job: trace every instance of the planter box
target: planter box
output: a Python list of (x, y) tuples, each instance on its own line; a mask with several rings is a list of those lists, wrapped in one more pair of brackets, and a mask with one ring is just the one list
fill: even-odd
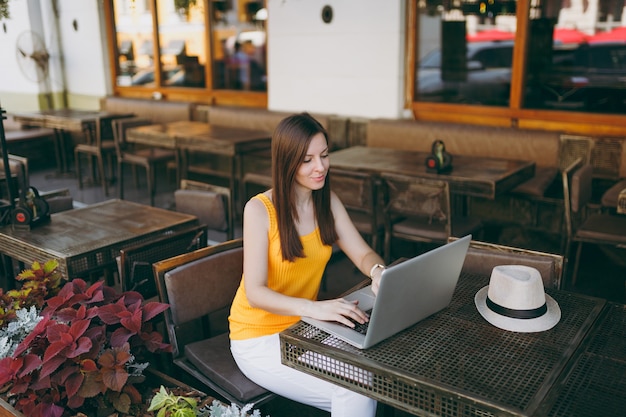
[(24, 415), (16, 410), (9, 404), (7, 402), (0, 398), (0, 417), (9, 417), (13, 416), (18, 417), (24, 417)]

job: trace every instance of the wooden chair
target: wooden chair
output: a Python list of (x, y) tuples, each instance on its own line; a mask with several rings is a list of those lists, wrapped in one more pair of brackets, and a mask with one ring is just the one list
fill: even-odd
[(601, 198), (601, 204), (603, 209), (609, 212), (615, 213), (626, 214), (626, 179), (621, 179), (608, 189), (604, 192)]
[(228, 316), (233, 299), (239, 285), (243, 271), (243, 239), (238, 239), (201, 249), (154, 264), (153, 269), (161, 301), (169, 304), (170, 308), (165, 311), (165, 319), (169, 340), (173, 348), (173, 363), (188, 375), (205, 385), (225, 399), (240, 406), (250, 403), (257, 405), (272, 399), (275, 395), (249, 380), (239, 369), (231, 354), (228, 333)]
[(76, 170), (79, 182), (79, 188), (82, 189), (83, 185), (83, 178), (81, 170), (81, 161), (80, 154), (86, 154), (90, 159), (90, 168), (94, 157), (96, 160), (97, 172), (106, 197), (108, 194), (108, 184), (107, 171), (105, 171), (104, 158), (107, 157), (109, 171), (113, 177), (113, 157), (115, 154), (115, 147), (112, 121), (130, 116), (124, 115), (120, 115), (112, 114), (97, 118), (93, 129), (88, 129), (85, 133), (86, 142), (77, 144), (74, 149)]
[[(202, 182), (183, 179), (181, 182), (180, 188), (174, 192), (176, 211), (194, 215), (199, 219), (201, 223), (206, 225), (209, 231), (213, 231), (220, 235), (217, 241), (231, 240), (234, 236), (234, 228), (230, 204), (231, 204), (230, 191), (228, 188)], [(215, 237), (213, 233), (209, 238)], [(213, 239), (211, 243), (217, 243)]]
[(375, 251), (380, 253), (380, 239), (384, 233), (383, 221), (379, 221), (378, 213), (379, 213), (377, 186), (375, 178), (370, 174), (333, 168), (330, 170), (330, 178), (332, 190), (337, 194), (346, 208), (351, 219), (359, 232), (368, 236), (370, 245)]
[(384, 240), (384, 257), (387, 264), (392, 260), (391, 247), (391, 242), (393, 238), (409, 241), (445, 244), (450, 236), (461, 237), (471, 233), (478, 233), (482, 228), (482, 224), (479, 220), (461, 215), (453, 216), (450, 207), (450, 195), (448, 182), (442, 181), (436, 181), (402, 175), (383, 173), (381, 177), (383, 190), (385, 235)]
[[(545, 288), (559, 289), (561, 285), (564, 260), (562, 255), (543, 252), (520, 248), (513, 247), (492, 243), (472, 240), (466, 256), (463, 268), (464, 272), (486, 276), (490, 276), (494, 267), (498, 265), (524, 265), (536, 268), (541, 274)], [(451, 241), (457, 238), (450, 238)]]
[(207, 230), (205, 225), (199, 225), (184, 230), (178, 231), (141, 243), (129, 246), (120, 250), (119, 270), (120, 278), (120, 284), (122, 291), (139, 291), (146, 300), (157, 296), (157, 289), (151, 265), (156, 262), (205, 247), (207, 241), (206, 236)]
[[(135, 144), (126, 141), (126, 130), (129, 128), (153, 124), (149, 119), (141, 118), (134, 118), (125, 120), (118, 120), (114, 122), (114, 128), (115, 148), (117, 159), (117, 170), (119, 181), (119, 198), (124, 199), (124, 165), (130, 165), (134, 167), (140, 167), (145, 168), (148, 188), (150, 195), (150, 204), (154, 207), (156, 191), (156, 169), (158, 165), (166, 165), (170, 162), (176, 162), (177, 158), (175, 150)], [(138, 185), (138, 179), (136, 171), (133, 171), (136, 188)]]
[(540, 203), (549, 200), (548, 194), (554, 194), (548, 191), (553, 189), (552, 185), (557, 184), (560, 188), (560, 182), (559, 173), (561, 172), (574, 161), (581, 157), (585, 163), (590, 163), (594, 144), (593, 139), (585, 136), (561, 135), (560, 138), (558, 160), (558, 167), (536, 167), (534, 177), (515, 187), (511, 192), (515, 196), (528, 200), (532, 203), (532, 213), (533, 225), (537, 226), (539, 222), (539, 207)]
[[(562, 174), (564, 198), (564, 208), (566, 235), (566, 239), (563, 252), (566, 259), (566, 272), (572, 275), (571, 284), (575, 286), (583, 242), (598, 245), (605, 245), (626, 249), (626, 216), (619, 214), (592, 212), (587, 207), (592, 195), (592, 166), (579, 158), (567, 167)], [(571, 260), (569, 254), (573, 242), (578, 242), (573, 266), (570, 271), (569, 265)], [(564, 274), (565, 278), (569, 275)]]

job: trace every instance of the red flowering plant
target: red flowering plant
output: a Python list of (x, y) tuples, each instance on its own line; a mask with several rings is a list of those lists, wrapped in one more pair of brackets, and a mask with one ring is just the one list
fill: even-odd
[(135, 385), (148, 363), (137, 363), (148, 352), (160, 352), (171, 351), (171, 346), (163, 342), (161, 334), (153, 330), (152, 319), (168, 308), (167, 304), (156, 302), (145, 302), (141, 294), (131, 291), (121, 293), (99, 281), (89, 286), (83, 279), (74, 279), (64, 285), (57, 295), (46, 299), (40, 314), (42, 318), (16, 349), (12, 356), (0, 359), (0, 385), (8, 394), (8, 398), (15, 408), (29, 417), (59, 417), (90, 409), (111, 408), (122, 414), (132, 415), (132, 406), (141, 403), (142, 397)]

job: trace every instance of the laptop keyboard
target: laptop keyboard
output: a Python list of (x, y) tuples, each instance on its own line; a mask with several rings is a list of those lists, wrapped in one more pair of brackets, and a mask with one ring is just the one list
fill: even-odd
[[(365, 335), (367, 331), (369, 325), (369, 321), (362, 323), (362, 324), (356, 321), (349, 318), (349, 320), (353, 322), (356, 326), (352, 329), (364, 335)], [(364, 312), (369, 316), (371, 316), (372, 309), (368, 310)]]

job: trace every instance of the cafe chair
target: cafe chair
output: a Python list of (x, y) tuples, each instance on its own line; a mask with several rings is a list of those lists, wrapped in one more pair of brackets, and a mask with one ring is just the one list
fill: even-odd
[[(540, 272), (543, 282), (545, 288), (558, 289), (561, 287), (564, 259), (562, 255), (503, 245), (487, 242), (472, 240), (466, 256), (462, 271), (465, 273), (474, 274), (482, 276), (490, 276), (494, 267), (498, 265), (523, 265), (532, 267), (536, 269)], [(450, 242), (458, 238), (449, 238)]]
[[(75, 208), (75, 203), (69, 189), (67, 188), (58, 188), (60, 189), (49, 190), (41, 191), (43, 190), (38, 190), (39, 197), (46, 201), (48, 205), (48, 212), (51, 214), (57, 213), (69, 210)], [(78, 206), (82, 203), (77, 203)]]
[(398, 239), (406, 241), (445, 244), (451, 236), (461, 237), (470, 234), (477, 234), (481, 231), (483, 226), (481, 221), (461, 214), (455, 215), (451, 212), (449, 184), (444, 181), (425, 179), (402, 175), (381, 173), (384, 207), (383, 212), (385, 233), (383, 250), (385, 262), (389, 263), (392, 259), (392, 239)]
[(210, 244), (233, 239), (234, 235), (234, 229), (233, 220), (230, 215), (231, 211), (230, 203), (231, 205), (230, 191), (228, 188), (192, 180), (183, 179), (179, 189), (175, 191), (174, 195), (175, 201), (175, 210), (182, 213), (195, 215), (201, 223), (206, 225), (209, 231), (209, 240)]
[[(578, 159), (565, 169), (562, 174), (564, 198), (564, 209), (566, 236), (563, 253), (566, 259), (566, 279), (571, 274), (571, 284), (575, 286), (583, 243), (626, 249), (626, 216), (619, 214), (615, 214), (590, 210), (588, 206), (592, 196), (592, 177), (593, 169), (591, 165), (584, 163), (583, 159)], [(573, 243), (577, 244), (572, 266), (570, 267), (571, 262), (570, 251)]]
[(74, 149), (75, 163), (79, 184), (79, 188), (83, 189), (83, 176), (81, 168), (81, 154), (87, 155), (89, 159), (89, 167), (92, 167), (93, 160), (95, 157), (97, 168), (97, 175), (101, 183), (105, 196), (108, 196), (108, 184), (107, 171), (105, 171), (104, 160), (106, 157), (107, 161), (108, 170), (113, 177), (113, 161), (115, 154), (115, 147), (113, 129), (113, 121), (119, 119), (129, 117), (128, 115), (122, 115), (110, 114), (112, 115), (102, 116), (96, 119), (95, 125), (85, 131), (85, 142), (77, 144)]
[(125, 120), (119, 120), (114, 123), (114, 137), (115, 149), (117, 160), (117, 175), (119, 179), (119, 198), (124, 200), (124, 166), (129, 165), (133, 167), (133, 175), (136, 188), (139, 184), (137, 172), (135, 168), (140, 167), (144, 169), (146, 173), (147, 185), (150, 195), (150, 205), (154, 207), (157, 184), (156, 181), (156, 170), (159, 165), (167, 166), (168, 163), (177, 161), (176, 151), (175, 150), (137, 144), (131, 143), (126, 141), (126, 130), (129, 128), (153, 124), (149, 119), (141, 118), (133, 118)]
[(231, 354), (228, 330), (228, 317), (232, 301), (239, 286), (243, 271), (243, 239), (237, 239), (204, 248), (179, 256), (155, 263), (153, 269), (157, 284), (160, 301), (169, 304), (170, 308), (164, 312), (168, 337), (173, 349), (173, 363), (186, 375), (205, 385), (228, 401), (241, 407), (249, 403), (260, 404), (272, 399), (275, 395), (249, 380), (239, 369)]
[(604, 192), (601, 198), (601, 205), (603, 209), (609, 212), (615, 213), (626, 214), (626, 179), (621, 179), (608, 189)]
[(369, 237), (369, 245), (377, 252), (381, 253), (380, 242), (384, 232), (383, 222), (379, 221), (378, 190), (375, 178), (371, 174), (332, 168), (330, 171), (330, 181), (332, 190), (336, 193), (344, 205), (352, 221), (359, 232)]
[(580, 158), (586, 163), (590, 163), (594, 144), (593, 139), (585, 136), (565, 135), (561, 135), (560, 138), (558, 154), (558, 166), (554, 167), (550, 166), (537, 166), (533, 177), (512, 189), (511, 194), (516, 197), (522, 198), (528, 200), (533, 203), (532, 208), (532, 216), (534, 225), (537, 226), (539, 221), (539, 203), (547, 197), (552, 194), (553, 186), (560, 187), (561, 180), (559, 174), (574, 161)]
[(119, 278), (122, 291), (138, 291), (146, 299), (157, 297), (157, 289), (152, 269), (153, 263), (202, 248), (206, 246), (206, 237), (207, 229), (205, 225), (198, 225), (183, 230), (177, 231), (140, 243), (131, 245), (120, 250), (119, 265)]

